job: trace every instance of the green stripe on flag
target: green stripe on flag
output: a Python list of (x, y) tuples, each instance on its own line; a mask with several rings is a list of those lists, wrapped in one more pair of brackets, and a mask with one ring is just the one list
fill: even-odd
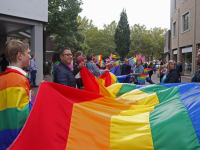
[(8, 129), (17, 129), (22, 128), (30, 112), (29, 108), (29, 104), (28, 104), (22, 109), (18, 109), (17, 107), (13, 108), (8, 108), (4, 110), (0, 111), (0, 131), (2, 131)]
[(128, 84), (124, 83), (120, 89), (116, 96), (117, 96), (117, 97), (122, 95), (135, 89), (136, 85), (134, 84)]
[(154, 147), (155, 150), (196, 150), (200, 149), (200, 145), (197, 136), (190, 118), (186, 109), (179, 99), (180, 96), (179, 93), (178, 87), (174, 87), (172, 88), (157, 92), (160, 104), (156, 106), (154, 110), (150, 112), (150, 123), (152, 136)]
[(165, 86), (156, 84), (152, 84), (154, 85), (145, 86), (140, 88), (140, 90), (146, 93), (156, 93), (158, 91), (162, 90), (167, 89)]

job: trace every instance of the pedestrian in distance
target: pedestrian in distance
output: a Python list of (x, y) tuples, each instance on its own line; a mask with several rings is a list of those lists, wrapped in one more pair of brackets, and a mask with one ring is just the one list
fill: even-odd
[(39, 87), (36, 85), (36, 77), (37, 69), (37, 65), (35, 61), (35, 55), (33, 54), (32, 53), (30, 62), (30, 66), (29, 69), (30, 67), (31, 78), (31, 82), (33, 82), (33, 86), (35, 87)]

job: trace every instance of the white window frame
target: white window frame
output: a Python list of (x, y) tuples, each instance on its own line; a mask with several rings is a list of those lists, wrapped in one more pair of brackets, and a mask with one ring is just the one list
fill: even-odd
[[(190, 30), (190, 10), (189, 10), (183, 14), (182, 15), (182, 33), (184, 33)], [(189, 14), (188, 27), (188, 29), (186, 30), (184, 30), (184, 16), (187, 14)]]
[[(176, 22), (178, 21), (175, 20), (172, 25), (172, 32), (173, 38), (176, 37), (177, 33), (177, 23)], [(175, 26), (175, 32), (174, 31), (174, 23), (176, 23)], [(175, 34), (174, 36), (174, 32)]]

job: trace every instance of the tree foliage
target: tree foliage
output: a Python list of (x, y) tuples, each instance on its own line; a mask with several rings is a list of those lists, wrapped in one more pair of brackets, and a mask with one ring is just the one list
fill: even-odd
[(117, 54), (115, 51), (115, 47), (114, 38), (115, 30), (117, 25), (118, 24), (114, 21), (110, 23), (112, 24), (104, 25), (103, 29), (99, 29), (94, 25), (92, 20), (87, 19), (86, 17), (82, 18), (79, 15), (78, 20), (78, 21), (80, 24), (79, 28), (85, 36), (85, 42), (89, 48), (84, 52), (85, 54), (92, 53), (96, 55), (102, 55), (105, 57), (109, 57), (111, 53), (113, 54)]
[(162, 59), (164, 50), (164, 35), (167, 31), (168, 30), (155, 27), (155, 28), (148, 30), (147, 30), (145, 25), (134, 24), (136, 25), (132, 26), (130, 31), (131, 33), (131, 50), (128, 55), (130, 57), (134, 56), (136, 54), (140, 53), (148, 58), (151, 57), (152, 60), (154, 56), (155, 57), (158, 59)]
[(127, 56), (131, 57), (139, 53), (146, 56), (146, 57), (153, 56), (157, 57), (158, 59), (162, 58), (164, 49), (164, 34), (167, 29), (155, 28), (147, 30), (145, 25), (136, 24), (129, 29), (129, 26), (126, 13), (124, 9), (120, 15), (120, 20), (117, 24), (114, 20), (109, 24), (103, 26), (103, 29), (99, 29), (94, 25), (92, 20), (87, 19), (86, 17), (82, 18), (77, 15), (83, 10), (79, 7), (83, 4), (81, 0), (48, 0), (48, 20), (47, 29), (46, 33), (47, 37), (53, 35), (53, 39), (56, 43), (56, 47), (55, 50), (58, 51), (62, 48), (66, 47), (70, 47), (73, 53), (79, 50), (83, 51), (85, 55), (89, 53), (92, 53), (96, 55), (102, 55), (105, 57), (109, 57), (111, 53), (115, 55), (119, 55), (123, 58)]
[(87, 49), (87, 45), (84, 44), (85, 36), (78, 29), (79, 25), (80, 25), (77, 21), (78, 14), (83, 10), (80, 7), (83, 1), (79, 0), (49, 0), (48, 3), (48, 21), (46, 34), (48, 38), (51, 34), (55, 37), (52, 39), (56, 42), (56, 46), (55, 50), (59, 50), (65, 47), (69, 47), (73, 50), (71, 51), (82, 50)]
[(127, 15), (125, 11), (123, 10), (121, 14), (120, 15), (120, 19), (116, 29), (115, 36), (115, 40), (114, 40), (116, 45), (116, 49), (115, 49), (118, 54), (123, 58), (127, 55), (130, 50), (130, 42), (131, 44), (130, 37), (130, 30), (127, 18)]

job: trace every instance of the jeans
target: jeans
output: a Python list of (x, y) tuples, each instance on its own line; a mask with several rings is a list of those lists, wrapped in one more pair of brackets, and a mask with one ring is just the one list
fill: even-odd
[(36, 70), (32, 70), (34, 71), (31, 71), (31, 82), (33, 82), (33, 86), (36, 86), (36, 81), (35, 83), (36, 77)]

